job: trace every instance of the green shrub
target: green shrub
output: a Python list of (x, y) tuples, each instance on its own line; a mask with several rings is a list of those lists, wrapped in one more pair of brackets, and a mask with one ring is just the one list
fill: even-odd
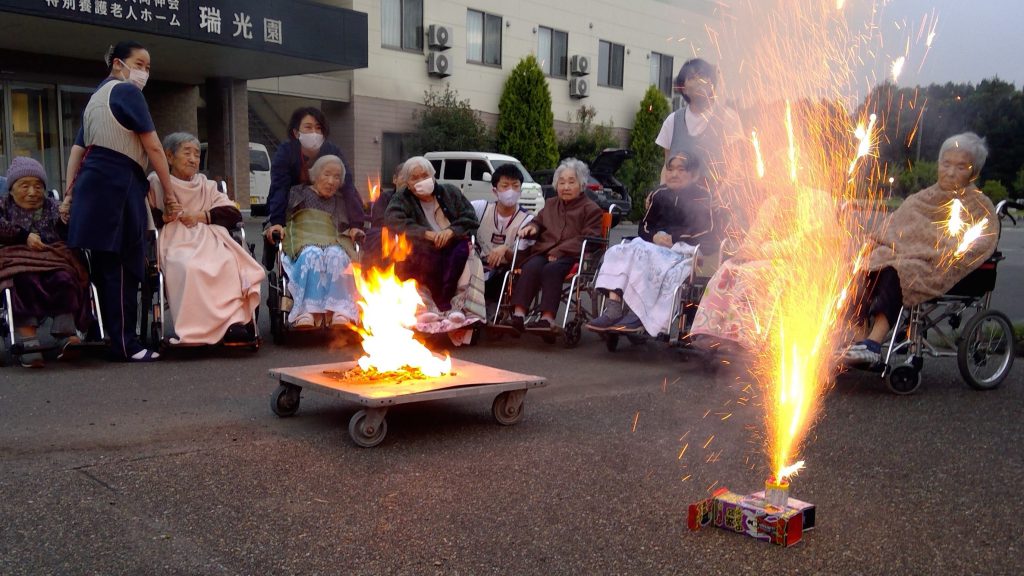
[(575, 118), (569, 118), (573, 125), (572, 130), (558, 141), (558, 154), (561, 159), (572, 157), (591, 164), (600, 152), (607, 148), (616, 148), (620, 146), (619, 141), (615, 138), (611, 127), (603, 124), (594, 125), (593, 120), (597, 113), (595, 108), (582, 105), (575, 113)]
[(417, 123), (416, 132), (405, 139), (405, 145), (411, 156), (433, 151), (468, 150), (488, 151), (493, 149), (491, 139), (485, 124), (470, 104), (469, 100), (459, 100), (457, 92), (446, 85), (443, 91), (432, 90), (425, 92), (424, 99), (425, 109), (416, 113)]
[(989, 198), (994, 204), (999, 202), (1008, 198), (1009, 194), (1007, 189), (999, 180), (989, 180), (984, 183), (981, 189)]
[(905, 196), (915, 193), (928, 187), (937, 182), (937, 166), (936, 162), (919, 161), (901, 172), (897, 178), (898, 187), (901, 193)]
[(647, 90), (635, 117), (630, 139), (630, 148), (634, 154), (633, 158), (625, 163), (618, 176), (632, 196), (632, 208), (630, 219), (636, 221), (643, 217), (644, 209), (644, 202), (647, 195), (659, 182), (664, 156), (664, 150), (654, 142), (665, 119), (671, 113), (668, 101), (658, 88), (652, 85)]
[(550, 91), (544, 74), (534, 55), (528, 55), (519, 62), (506, 81), (499, 104), (499, 118), (496, 129), (497, 145), (500, 152), (516, 157), (530, 171), (553, 168), (558, 161), (558, 156)]

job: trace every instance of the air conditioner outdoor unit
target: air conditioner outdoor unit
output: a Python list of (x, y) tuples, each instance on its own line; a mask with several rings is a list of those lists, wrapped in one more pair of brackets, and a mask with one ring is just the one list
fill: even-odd
[(569, 92), (571, 97), (576, 98), (584, 98), (589, 96), (589, 85), (587, 80), (583, 78), (571, 78), (569, 81)]
[(584, 76), (589, 74), (590, 65), (589, 60), (586, 56), (580, 55), (573, 55), (570, 60), (570, 71), (573, 76)]
[(428, 46), (431, 48), (435, 48), (443, 51), (451, 47), (451, 30), (449, 27), (437, 25), (430, 25), (428, 28)]
[(427, 69), (428, 75), (440, 77), (445, 77), (449, 76), (450, 61), (447, 55), (437, 52), (432, 51), (428, 53), (427, 62)]

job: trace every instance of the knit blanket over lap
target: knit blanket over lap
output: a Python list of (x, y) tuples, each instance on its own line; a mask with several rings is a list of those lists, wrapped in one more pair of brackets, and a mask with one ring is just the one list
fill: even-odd
[(16, 275), (28, 273), (39, 273), (59, 271), (67, 271), (71, 273), (77, 278), (82, 289), (88, 290), (88, 274), (84, 266), (76, 254), (62, 242), (57, 242), (52, 244), (46, 244), (42, 250), (34, 250), (25, 245), (7, 246), (0, 248), (0, 290), (13, 287), (13, 279)]

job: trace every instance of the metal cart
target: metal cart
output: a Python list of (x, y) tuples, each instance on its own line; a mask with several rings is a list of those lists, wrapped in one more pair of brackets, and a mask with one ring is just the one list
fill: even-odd
[(452, 374), (440, 378), (411, 379), (398, 382), (379, 382), (367, 383), (343, 380), (335, 375), (350, 370), (357, 365), (355, 361), (271, 369), (268, 374), (280, 384), (271, 397), (271, 409), (279, 418), (295, 415), (299, 407), (301, 391), (304, 387), (354, 402), (364, 407), (350, 418), (348, 429), (351, 439), (361, 447), (375, 447), (383, 441), (387, 432), (386, 413), (391, 406), (427, 401), (496, 394), (492, 404), (492, 413), (497, 422), (503, 425), (516, 424), (523, 416), (523, 402), (528, 389), (547, 386), (546, 378), (512, 372), (475, 363), (452, 359)]

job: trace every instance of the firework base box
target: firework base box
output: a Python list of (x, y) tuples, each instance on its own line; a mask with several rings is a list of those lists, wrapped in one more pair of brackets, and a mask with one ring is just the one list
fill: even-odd
[(801, 540), (803, 533), (815, 527), (815, 505), (789, 497), (784, 509), (777, 508), (766, 503), (764, 491), (744, 496), (732, 492), (722, 487), (709, 498), (690, 505), (688, 511), (688, 526), (692, 532), (707, 526), (714, 526), (738, 533), (742, 533), (757, 539), (786, 547), (794, 545)]
[(515, 424), (522, 418), (524, 411), (523, 402), (528, 389), (547, 386), (546, 378), (512, 372), (475, 363), (452, 359), (452, 373), (440, 377), (410, 376), (399, 378), (377, 377), (371, 378), (349, 377), (349, 372), (358, 368), (356, 361), (270, 369), (269, 376), (279, 384), (271, 398), (271, 410), (280, 417), (292, 416), (298, 411), (302, 389), (311, 390), (360, 404), (363, 408), (353, 415), (349, 423), (349, 434), (356, 444), (363, 447), (374, 447), (384, 440), (387, 430), (386, 413), (391, 406), (428, 401), (494, 395), (492, 413), (497, 422), (503, 425)]

